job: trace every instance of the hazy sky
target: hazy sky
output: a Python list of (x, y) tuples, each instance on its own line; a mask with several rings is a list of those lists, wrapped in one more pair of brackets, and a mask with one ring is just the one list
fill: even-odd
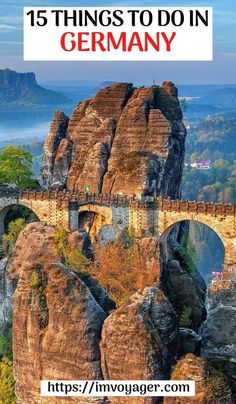
[[(150, 84), (155, 79), (157, 83), (167, 80), (171, 80), (178, 84), (217, 83), (236, 83), (236, 7), (235, 0), (209, 0), (196, 2), (187, 0), (157, 1), (132, 0), (86, 1), (66, 1), (59, 0), (55, 1), (15, 0), (1, 0), (0, 9), (0, 68), (8, 67), (20, 71), (34, 71), (39, 82), (64, 82), (72, 80), (91, 80), (102, 81), (106, 80), (129, 81), (137, 83)], [(180, 6), (214, 6), (214, 62), (209, 62), (23, 62), (23, 29), (22, 24), (23, 6), (124, 6)]]

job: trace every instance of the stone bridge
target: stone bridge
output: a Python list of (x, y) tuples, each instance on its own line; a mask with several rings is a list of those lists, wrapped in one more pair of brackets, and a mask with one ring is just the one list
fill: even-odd
[(141, 199), (119, 195), (109, 195), (68, 191), (59, 191), (25, 190), (19, 191), (2, 189), (0, 192), (0, 236), (4, 231), (4, 219), (7, 212), (12, 206), (17, 205), (25, 206), (35, 213), (39, 220), (51, 225), (61, 226), (73, 230), (79, 229), (83, 214), (91, 212), (96, 220), (93, 219), (93, 225), (91, 229), (91, 236), (97, 234), (102, 227), (112, 225), (132, 230), (138, 237), (151, 236), (158, 236), (164, 239), (169, 233), (176, 223), (187, 220), (202, 223), (214, 230), (221, 239), (225, 249), (225, 268), (234, 268), (236, 265), (236, 204), (221, 204), (164, 199), (151, 197), (146, 197)]

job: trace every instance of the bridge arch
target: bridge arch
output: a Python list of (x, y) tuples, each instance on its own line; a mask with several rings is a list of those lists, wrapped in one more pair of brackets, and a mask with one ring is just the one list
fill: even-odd
[(158, 231), (160, 238), (169, 227), (179, 222), (184, 221), (194, 221), (205, 225), (212, 229), (219, 237), (224, 245), (225, 251), (224, 267), (224, 271), (236, 274), (236, 225), (235, 216), (231, 214), (218, 214), (201, 212), (191, 212), (187, 210), (183, 211), (171, 210), (159, 210), (158, 215)]
[(5, 221), (5, 220), (10, 211), (14, 208), (21, 207), (27, 208), (27, 210), (33, 214), (34, 214), (38, 221), (40, 220), (36, 212), (34, 212), (27, 204), (16, 202), (18, 203), (15, 203), (5, 204), (5, 206), (0, 208), (0, 239), (6, 230)]
[[(224, 273), (233, 271), (232, 258), (232, 251), (229, 247), (228, 241), (217, 232), (217, 227), (199, 220), (190, 220), (187, 218), (184, 220), (176, 220), (166, 228), (160, 236), (160, 242), (162, 250), (162, 253), (164, 257), (168, 256), (168, 245), (167, 241), (170, 240), (173, 234), (172, 242), (175, 238), (173, 231), (175, 228), (179, 229), (185, 224), (189, 223), (190, 234), (196, 234), (196, 239), (191, 237), (187, 240), (191, 243), (193, 249), (199, 254), (199, 261), (196, 265), (198, 269), (207, 282), (208, 283), (212, 277), (212, 271), (223, 271)], [(182, 242), (185, 234), (182, 227)], [(198, 239), (200, 233), (201, 235), (200, 239)]]
[(78, 214), (78, 227), (81, 231), (83, 229), (88, 232), (90, 236), (92, 241), (94, 241), (97, 234), (98, 234), (102, 227), (112, 224), (112, 211), (109, 207), (90, 204), (79, 207)]

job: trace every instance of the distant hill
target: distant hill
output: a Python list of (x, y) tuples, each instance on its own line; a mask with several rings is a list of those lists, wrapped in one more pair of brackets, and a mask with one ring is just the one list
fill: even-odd
[(57, 106), (66, 105), (71, 102), (66, 96), (61, 93), (44, 88), (38, 85), (36, 78), (34, 73), (19, 73), (7, 68), (0, 71), (0, 106), (4, 105), (9, 106), (31, 106), (29, 105), (37, 106), (50, 105)]
[(212, 105), (216, 107), (231, 108), (236, 108), (236, 88), (234, 87), (228, 88), (222, 88), (212, 92), (209, 94), (204, 96), (197, 99), (191, 100), (192, 104), (197, 104)]

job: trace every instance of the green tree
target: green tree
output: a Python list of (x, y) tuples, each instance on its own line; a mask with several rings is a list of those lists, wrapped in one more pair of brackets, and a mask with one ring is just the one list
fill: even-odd
[(12, 357), (12, 342), (11, 331), (10, 331), (7, 336), (0, 336), (0, 353), (1, 357), (5, 357), (10, 360), (14, 359)]
[(219, 159), (215, 161), (213, 165), (214, 168), (219, 169), (224, 169), (228, 167), (229, 165), (229, 164), (226, 160), (222, 159)]
[(192, 312), (192, 308), (187, 306), (183, 306), (183, 308), (180, 317), (179, 321), (180, 325), (180, 327), (189, 328), (190, 328), (192, 323), (191, 316)]
[(10, 222), (9, 226), (8, 231), (7, 233), (3, 235), (2, 239), (2, 243), (4, 251), (8, 254), (9, 254), (10, 256), (13, 251), (15, 243), (21, 231), (22, 231), (26, 224), (24, 219), (23, 218), (19, 218), (14, 221)]
[(14, 185), (19, 188), (32, 187), (36, 186), (36, 181), (32, 177), (33, 173), (32, 168), (33, 161), (31, 153), (19, 147), (11, 145), (4, 148), (0, 153), (0, 184), (7, 184)]
[(15, 402), (14, 386), (13, 365), (11, 361), (11, 360), (6, 357), (2, 357), (4, 358), (0, 361), (0, 403), (3, 404), (14, 404)]

